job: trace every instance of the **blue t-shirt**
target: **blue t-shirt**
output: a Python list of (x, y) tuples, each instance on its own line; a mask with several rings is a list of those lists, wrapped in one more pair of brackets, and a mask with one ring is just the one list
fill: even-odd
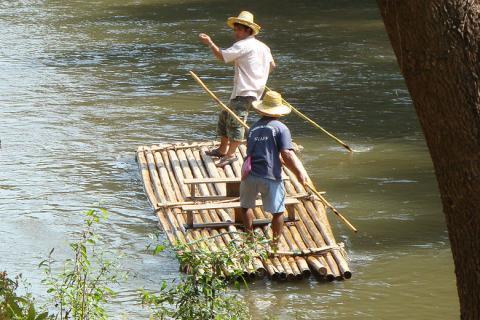
[(255, 176), (273, 180), (281, 180), (281, 163), (279, 155), (282, 150), (292, 149), (292, 142), (290, 130), (282, 123), (274, 118), (263, 117), (251, 127), (248, 135), (247, 148), (247, 154), (252, 156), (252, 169), (251, 174)]

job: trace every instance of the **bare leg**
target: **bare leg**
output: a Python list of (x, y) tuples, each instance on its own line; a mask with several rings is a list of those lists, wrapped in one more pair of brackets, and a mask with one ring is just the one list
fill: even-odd
[(282, 213), (278, 213), (273, 215), (272, 222), (273, 239), (272, 240), (272, 247), (278, 249), (278, 245), (279, 239), (281, 236), (283, 232), (284, 221), (283, 216), (283, 211)]
[(253, 233), (253, 222), (254, 218), (253, 209), (249, 208), (250, 209), (242, 208), (243, 220), (243, 221), (246, 231), (250, 233), (250, 234)]
[(228, 149), (229, 143), (229, 139), (227, 137), (223, 136), (221, 137), (220, 146), (219, 145), (218, 149), (221, 154), (226, 154)]
[(227, 151), (225, 156), (228, 157), (232, 157), (235, 153), (237, 149), (242, 143), (241, 141), (230, 140), (229, 142), (230, 142), (229, 146), (228, 151)]

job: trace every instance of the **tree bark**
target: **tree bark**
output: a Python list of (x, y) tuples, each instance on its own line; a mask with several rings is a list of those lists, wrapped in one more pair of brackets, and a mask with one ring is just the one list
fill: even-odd
[(480, 319), (480, 85), (480, 0), (377, 0), (387, 32), (412, 99), (432, 158), (440, 192), (455, 265), (458, 292), (462, 319)]

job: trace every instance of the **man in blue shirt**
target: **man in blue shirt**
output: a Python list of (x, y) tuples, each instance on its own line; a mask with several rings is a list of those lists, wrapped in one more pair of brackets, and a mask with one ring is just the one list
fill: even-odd
[(293, 149), (290, 131), (278, 118), (288, 114), (291, 110), (288, 106), (283, 105), (281, 96), (278, 92), (268, 91), (262, 101), (254, 101), (251, 106), (263, 117), (250, 128), (247, 144), (247, 155), (251, 157), (251, 170), (248, 176), (241, 182), (240, 191), (240, 199), (245, 227), (249, 232), (253, 231), (254, 210), (257, 194), (261, 194), (264, 210), (272, 214), (272, 228), (273, 234), (272, 247), (277, 249), (279, 238), (282, 234), (283, 224), (283, 213), (285, 209), (285, 189), (282, 179), (282, 163), (295, 174), (299, 181), (305, 186), (307, 180), (306, 175), (298, 165), (293, 154)]

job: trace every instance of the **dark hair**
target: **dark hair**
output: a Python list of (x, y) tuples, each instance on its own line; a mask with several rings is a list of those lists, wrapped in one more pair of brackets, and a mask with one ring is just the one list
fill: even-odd
[(248, 31), (250, 34), (251, 36), (253, 33), (253, 29), (247, 26), (240, 23), (234, 23), (234, 27), (237, 26), (237, 27), (241, 27), (244, 31)]

